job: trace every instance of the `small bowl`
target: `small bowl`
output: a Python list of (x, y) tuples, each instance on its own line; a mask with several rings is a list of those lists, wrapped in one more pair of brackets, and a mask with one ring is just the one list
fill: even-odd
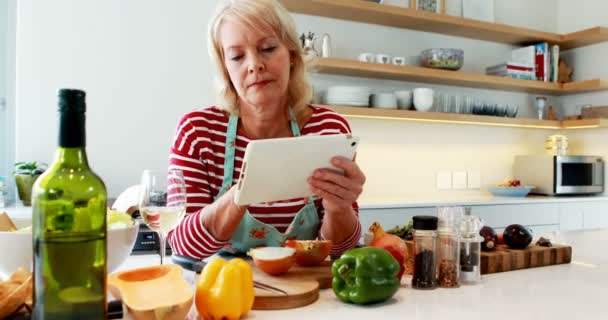
[(424, 67), (439, 69), (454, 70), (458, 70), (462, 67), (464, 58), (464, 52), (462, 49), (442, 48), (435, 48), (424, 50), (421, 54), (421, 62)]
[(533, 188), (534, 190), (534, 186), (523, 186), (521, 187), (493, 187), (489, 188), (489, 190), (492, 194), (496, 196), (509, 197), (526, 197)]

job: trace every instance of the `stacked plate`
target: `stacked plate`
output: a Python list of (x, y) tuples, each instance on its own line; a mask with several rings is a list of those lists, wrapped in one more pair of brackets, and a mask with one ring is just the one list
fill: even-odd
[(328, 88), (325, 98), (325, 103), (329, 105), (339, 105), (362, 106), (369, 106), (369, 98), (371, 93), (370, 89), (366, 87), (350, 86), (333, 86)]

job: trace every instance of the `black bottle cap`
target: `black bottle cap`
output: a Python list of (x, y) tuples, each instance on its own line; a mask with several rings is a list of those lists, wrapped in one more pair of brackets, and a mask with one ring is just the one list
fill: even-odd
[(85, 98), (86, 94), (84, 91), (77, 89), (71, 89), (63, 88), (58, 90), (59, 104), (58, 102), (60, 112), (79, 112), (86, 113), (86, 105)]
[(417, 230), (436, 230), (437, 228), (438, 222), (438, 218), (434, 216), (415, 216), (411, 219), (413, 219), (413, 228)]

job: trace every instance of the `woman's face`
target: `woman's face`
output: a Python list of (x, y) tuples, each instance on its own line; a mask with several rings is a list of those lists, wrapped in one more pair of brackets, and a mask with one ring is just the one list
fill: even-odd
[(263, 106), (271, 104), (282, 103), (286, 98), (290, 69), (290, 53), (286, 46), (282, 43), (273, 31), (264, 29), (256, 30), (232, 19), (226, 19), (220, 27), (219, 35), (224, 54), (224, 62), (231, 81), (241, 100), (256, 106)]

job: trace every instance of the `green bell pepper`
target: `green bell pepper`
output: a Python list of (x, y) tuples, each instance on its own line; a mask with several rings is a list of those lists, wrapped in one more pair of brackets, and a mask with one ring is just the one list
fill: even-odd
[(332, 263), (332, 288), (337, 297), (343, 302), (359, 304), (366, 304), (385, 301), (390, 298), (396, 293), (400, 286), (400, 282), (396, 276), (399, 272), (400, 266), (396, 259), (387, 251), (381, 248), (373, 247), (365, 247), (348, 250), (337, 260)]

